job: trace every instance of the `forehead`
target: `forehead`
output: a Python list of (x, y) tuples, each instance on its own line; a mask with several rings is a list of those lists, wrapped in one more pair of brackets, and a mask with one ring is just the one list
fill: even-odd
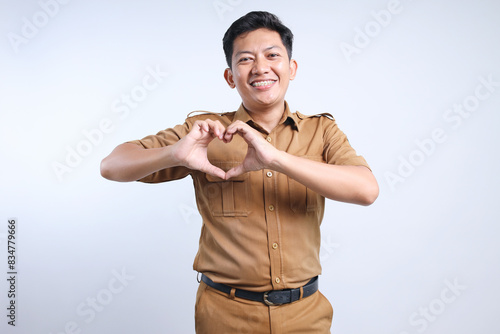
[(278, 32), (263, 28), (261, 28), (256, 30), (239, 35), (234, 41), (233, 48), (233, 56), (238, 53), (245, 52), (255, 53), (265, 49), (269, 49), (271, 47), (280, 48), (284, 50), (285, 47)]

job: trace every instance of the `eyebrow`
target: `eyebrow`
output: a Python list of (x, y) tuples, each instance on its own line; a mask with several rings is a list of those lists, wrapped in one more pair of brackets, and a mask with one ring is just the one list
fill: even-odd
[[(249, 54), (253, 54), (253, 52), (244, 50), (238, 52), (233, 56), (236, 58), (240, 56), (242, 54), (248, 53)], [(283, 49), (279, 46), (277, 45), (273, 45), (264, 49), (264, 52), (276, 48), (281, 50)]]

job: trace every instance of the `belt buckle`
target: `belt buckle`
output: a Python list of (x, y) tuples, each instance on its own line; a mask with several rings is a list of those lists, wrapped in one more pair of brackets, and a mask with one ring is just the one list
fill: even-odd
[(281, 303), (274, 303), (268, 300), (269, 295), (272, 291), (273, 290), (265, 292), (264, 291), (263, 300), (264, 298), (264, 303), (269, 306), (274, 306), (281, 305)]

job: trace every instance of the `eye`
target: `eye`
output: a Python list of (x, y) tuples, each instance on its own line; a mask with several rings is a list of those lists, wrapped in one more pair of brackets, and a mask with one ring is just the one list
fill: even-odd
[(243, 63), (248, 62), (252, 59), (249, 57), (243, 57), (239, 59), (238, 62), (239, 63)]

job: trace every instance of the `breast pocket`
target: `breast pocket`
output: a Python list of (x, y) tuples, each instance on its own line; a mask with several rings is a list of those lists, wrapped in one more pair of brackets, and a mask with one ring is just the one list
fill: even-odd
[[(300, 183), (289, 177), (288, 178), (288, 185), (289, 195), (290, 209), (295, 212), (308, 212), (315, 211), (321, 201), (321, 196), (317, 193)], [(320, 162), (325, 162), (321, 156), (317, 157), (305, 156), (304, 157), (312, 160)]]
[(209, 202), (212, 215), (217, 216), (235, 217), (240, 216), (248, 216), (249, 211), (248, 208), (248, 180), (249, 174), (246, 173), (230, 180), (226, 180), (206, 174), (206, 180), (205, 195)]

